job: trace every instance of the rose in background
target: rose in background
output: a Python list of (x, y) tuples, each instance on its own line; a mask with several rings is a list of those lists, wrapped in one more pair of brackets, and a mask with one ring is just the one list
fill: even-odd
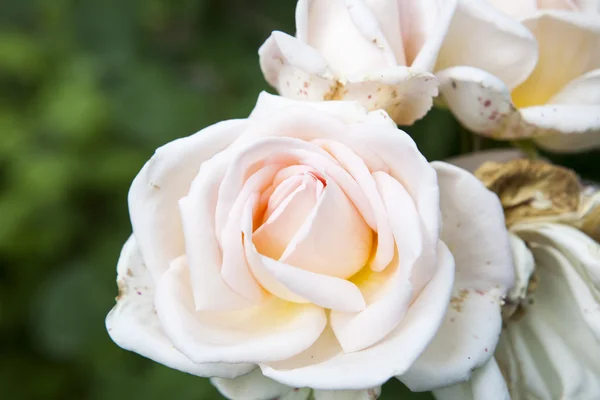
[(514, 279), (509, 240), (499, 199), (467, 171), (441, 162), (429, 164), (412, 141), (382, 110), (370, 112), (353, 102), (306, 102), (262, 94), (249, 119), (225, 121), (161, 147), (134, 180), (128, 196), (133, 234), (124, 247), (117, 268), (120, 295), (105, 322), (111, 338), (122, 347), (179, 370), (213, 379), (213, 383), (229, 398), (268, 399), (279, 396), (287, 398), (375, 398), (380, 385), (395, 375), (413, 390), (428, 390), (468, 379), (472, 370), (487, 363), (493, 352), (501, 329), (500, 306)]
[(483, 135), (506, 140), (534, 138), (537, 144), (548, 150), (558, 152), (574, 152), (600, 147), (600, 2), (596, 0), (537, 0), (460, 0), (445, 43), (442, 47), (436, 68), (442, 99), (456, 116), (468, 129)]
[(356, 100), (371, 110), (383, 109), (399, 124), (408, 125), (423, 117), (432, 106), (432, 98), (438, 94), (437, 81), (432, 73), (440, 47), (446, 35), (455, 6), (455, 0), (410, 0), (406, 1), (390, 0), (299, 0), (296, 9), (296, 38), (276, 30), (259, 50), (261, 68), (267, 82), (283, 96), (295, 99), (319, 101), (324, 100)]
[[(434, 393), (439, 400), (470, 399), (531, 399), (600, 399), (600, 243), (600, 192), (594, 187), (584, 187), (574, 172), (545, 162), (518, 159), (506, 162), (486, 162), (475, 173), (487, 187), (498, 194), (504, 207), (514, 258), (516, 285), (509, 293), (503, 308), (504, 328), (494, 357), (487, 366), (475, 371), (470, 382), (439, 390)], [(474, 157), (466, 156), (467, 162)]]

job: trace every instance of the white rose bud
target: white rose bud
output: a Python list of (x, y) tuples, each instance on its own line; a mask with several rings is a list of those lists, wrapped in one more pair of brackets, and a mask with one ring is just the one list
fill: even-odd
[(455, 7), (456, 0), (299, 0), (296, 9), (296, 37), (275, 31), (259, 50), (260, 64), (266, 80), (283, 96), (303, 100), (350, 100), (357, 101), (370, 110), (383, 109), (399, 124), (411, 124), (425, 115), (432, 105), (432, 98), (438, 94), (437, 81), (432, 73), (440, 47), (445, 36)]
[(466, 171), (442, 162), (429, 164), (406, 133), (400, 131), (384, 111), (369, 112), (354, 102), (300, 102), (262, 93), (250, 118), (222, 122), (161, 147), (135, 178), (128, 197), (134, 235), (126, 242), (117, 269), (120, 294), (105, 323), (115, 343), (170, 367), (203, 377), (210, 377), (223, 394), (233, 399), (305, 398), (310, 395), (317, 399), (370, 399), (378, 396), (379, 386), (395, 375), (414, 390), (427, 390), (467, 379), (471, 371), (489, 361), (501, 332), (501, 301), (513, 282), (513, 268), (502, 208), (497, 197)]

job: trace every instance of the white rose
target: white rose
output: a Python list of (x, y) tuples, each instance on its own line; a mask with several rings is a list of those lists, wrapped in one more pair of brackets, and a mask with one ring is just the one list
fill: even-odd
[(133, 233), (123, 250), (117, 269), (120, 295), (106, 322), (111, 338), (122, 347), (179, 370), (214, 379), (221, 392), (232, 398), (263, 399), (286, 395), (291, 399), (317, 389), (313, 396), (323, 399), (347, 396), (330, 390), (355, 390), (356, 399), (376, 396), (379, 385), (396, 375), (414, 390), (427, 390), (469, 378), (470, 371), (486, 362), (494, 350), (501, 328), (500, 303), (514, 279), (509, 243), (500, 202), (472, 174), (446, 163), (428, 163), (408, 135), (398, 129), (384, 111), (369, 112), (354, 102), (299, 102), (262, 93), (250, 118), (222, 122), (161, 147), (134, 180), (128, 197)]
[(432, 73), (440, 46), (446, 34), (456, 1), (451, 0), (299, 0), (296, 9), (296, 38), (276, 30), (259, 50), (261, 68), (267, 81), (283, 96), (295, 99), (318, 101), (323, 100), (351, 100), (359, 102), (370, 110), (383, 109), (399, 124), (411, 124), (416, 120), (423, 117), (432, 105), (432, 98), (438, 94), (437, 81)]
[[(536, 399), (543, 400), (566, 399), (600, 399), (600, 244), (585, 232), (600, 238), (600, 192), (581, 190), (576, 176), (567, 170), (540, 162), (523, 162), (517, 167), (514, 163), (490, 165), (487, 169), (488, 174), (497, 168), (503, 203), (511, 209), (507, 214), (516, 274), (516, 284), (507, 297), (504, 309), (504, 327), (494, 358), (485, 366), (475, 371), (469, 382), (434, 391), (439, 400), (473, 400)], [(505, 154), (493, 153), (494, 157)]]
[(539, 145), (549, 150), (559, 152), (576, 152), (600, 146), (600, 26), (599, 1), (543, 0), (460, 0), (446, 40), (439, 55), (436, 75), (439, 79), (442, 98), (454, 114), (467, 128), (484, 135), (506, 140), (534, 138)]

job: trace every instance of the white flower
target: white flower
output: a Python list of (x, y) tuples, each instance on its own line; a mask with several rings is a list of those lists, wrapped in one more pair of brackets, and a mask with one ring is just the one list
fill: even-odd
[(491, 356), (501, 330), (500, 303), (514, 279), (508, 236), (499, 199), (467, 171), (444, 163), (428, 164), (408, 135), (398, 129), (384, 111), (369, 112), (354, 102), (300, 102), (262, 93), (250, 118), (222, 122), (160, 148), (135, 179), (128, 195), (133, 234), (124, 247), (117, 269), (120, 295), (105, 324), (115, 343), (170, 367), (203, 377), (212, 377), (223, 394), (232, 398), (265, 399), (277, 396), (301, 396), (315, 389), (315, 398), (347, 398), (349, 389), (357, 399), (376, 396), (380, 385), (395, 375), (414, 390), (427, 390), (467, 379), (473, 369), (484, 364)]
[(460, 0), (445, 43), (438, 58), (437, 75), (443, 100), (462, 123), (468, 128), (478, 133), (500, 139), (535, 138), (539, 145), (549, 150), (559, 152), (576, 152), (600, 146), (600, 18), (598, 1), (542, 0)]
[[(600, 244), (589, 235), (600, 233), (600, 193), (596, 191), (556, 191), (557, 197), (550, 195), (553, 186), (574, 187), (573, 177), (563, 169), (539, 163), (529, 163), (529, 169), (518, 170), (509, 163), (499, 167), (495, 178), (504, 204), (520, 199), (520, 204), (510, 223), (511, 243), (516, 271), (516, 284), (507, 297), (504, 309), (504, 328), (494, 358), (484, 367), (475, 371), (470, 382), (435, 391), (438, 400), (471, 399), (477, 400), (514, 399), (512, 400), (600, 399)], [(526, 201), (526, 194), (532, 194), (531, 201)], [(491, 171), (498, 166), (487, 167), (487, 172)]]
[(275, 31), (259, 50), (261, 68), (267, 81), (283, 96), (295, 99), (319, 101), (324, 100), (355, 100), (371, 110), (384, 109), (399, 124), (411, 124), (416, 120), (423, 117), (432, 105), (432, 98), (438, 94), (437, 81), (432, 73), (440, 46), (446, 34), (455, 5), (455, 0), (299, 0), (296, 9), (296, 37)]

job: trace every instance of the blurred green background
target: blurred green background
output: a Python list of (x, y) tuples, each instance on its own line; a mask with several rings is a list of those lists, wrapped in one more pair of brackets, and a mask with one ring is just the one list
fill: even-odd
[[(4, 399), (219, 399), (219, 395), (206, 380), (173, 371), (119, 348), (111, 342), (104, 328), (104, 317), (115, 302), (115, 265), (122, 245), (130, 233), (126, 196), (131, 180), (158, 146), (178, 137), (188, 135), (219, 120), (248, 115), (259, 91), (267, 89), (258, 66), (257, 49), (273, 29), (294, 32), (293, 20), (295, 0), (52, 0), (3, 0), (0, 13), (0, 397)], [(464, 134), (446, 111), (433, 110), (427, 118), (409, 129), (422, 151), (429, 159), (441, 159), (458, 153), (465, 148)], [(383, 399), (408, 398), (421, 399), (432, 398), (427, 393), (403, 397), (407, 390), (397, 380), (385, 386)], [(596, 175), (591, 158), (562, 157), (560, 161), (576, 163), (580, 172)]]

